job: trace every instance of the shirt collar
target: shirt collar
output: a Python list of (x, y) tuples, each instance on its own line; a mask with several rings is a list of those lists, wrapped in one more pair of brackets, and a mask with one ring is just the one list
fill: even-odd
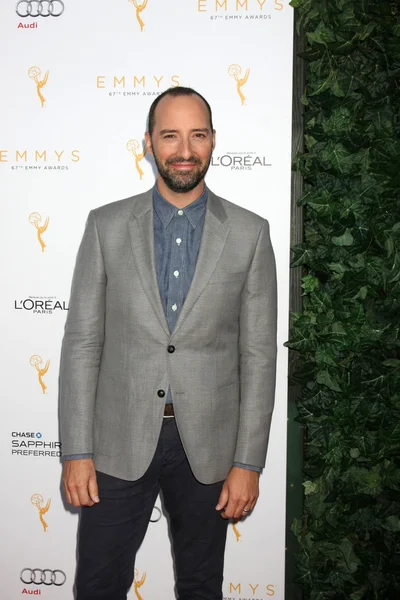
[[(153, 187), (153, 206), (162, 223), (164, 228), (168, 226), (172, 219), (177, 213), (179, 209), (165, 199), (160, 193), (156, 185)], [(203, 193), (194, 201), (186, 207), (182, 209), (189, 221), (192, 227), (195, 229), (206, 208), (208, 196), (208, 188), (205, 186)]]

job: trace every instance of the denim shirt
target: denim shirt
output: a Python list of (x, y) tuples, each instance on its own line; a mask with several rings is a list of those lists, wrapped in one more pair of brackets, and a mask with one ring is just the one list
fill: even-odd
[[(200, 197), (183, 209), (179, 209), (165, 199), (159, 192), (157, 186), (153, 187), (153, 210), (155, 266), (160, 295), (168, 325), (171, 333), (174, 328), (192, 281), (196, 265), (204, 223), (207, 205), (208, 191), (206, 187)], [(83, 458), (92, 458), (93, 454), (78, 454), (63, 457), (63, 460)], [(261, 468), (234, 462), (234, 466), (261, 472)], [(166, 403), (173, 403), (170, 386), (166, 398)]]
[[(206, 211), (208, 192), (206, 188), (199, 198), (183, 209), (179, 209), (163, 198), (155, 185), (153, 190), (154, 224), (154, 242), (156, 273), (162, 303), (170, 332), (173, 330), (190, 287), (194, 275)], [(172, 403), (172, 397), (170, 387), (166, 397), (166, 403)]]

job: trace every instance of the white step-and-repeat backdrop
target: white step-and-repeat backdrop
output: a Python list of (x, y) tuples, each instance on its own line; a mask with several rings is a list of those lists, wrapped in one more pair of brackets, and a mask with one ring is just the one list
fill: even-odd
[[(225, 600), (284, 599), (287, 355), (282, 345), (287, 338), (289, 271), (292, 55), (292, 10), (287, 0), (65, 0), (21, 1), (3, 0), (0, 7), (1, 70), (0, 119), (0, 193), (3, 219), (1, 265), (2, 413), (1, 426), (2, 485), (1, 502), (2, 559), (1, 598), (7, 600), (33, 595), (49, 600), (72, 600), (78, 515), (64, 504), (60, 490), (60, 446), (58, 430), (58, 371), (60, 348), (75, 257), (89, 209), (142, 192), (154, 184), (152, 165), (142, 153), (147, 111), (155, 96), (170, 86), (187, 85), (199, 90), (211, 103), (218, 140), (207, 181), (211, 190), (269, 219), (277, 261), (279, 282), (279, 351), (276, 405), (267, 466), (261, 480), (261, 497), (252, 517), (229, 527), (224, 586)], [(128, 596), (133, 600), (173, 600), (173, 570), (166, 523), (158, 500), (144, 544), (137, 557), (135, 582)]]

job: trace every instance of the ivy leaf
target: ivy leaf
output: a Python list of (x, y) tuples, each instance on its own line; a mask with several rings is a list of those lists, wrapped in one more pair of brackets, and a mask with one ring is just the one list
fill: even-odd
[[(377, 497), (383, 488), (381, 487), (382, 481), (378, 467), (375, 466), (369, 469), (356, 467), (350, 467), (343, 475), (343, 479), (347, 484), (346, 490), (349, 493), (366, 494), (370, 496)], [(367, 452), (364, 454), (368, 454), (368, 450)]]
[(329, 269), (339, 274), (343, 274), (350, 269), (348, 267), (342, 263), (331, 263), (329, 264), (328, 265)]
[(315, 277), (310, 275), (307, 275), (302, 278), (302, 286), (301, 286), (306, 294), (315, 291), (319, 286), (319, 282), (318, 278)]
[(338, 362), (334, 359), (332, 347), (333, 349), (333, 345), (329, 344), (319, 344), (316, 349), (315, 356), (316, 362), (319, 364), (332, 365), (330, 366), (336, 367)]
[(298, 331), (293, 331), (294, 337), (283, 344), (287, 347), (297, 351), (305, 351), (309, 350), (312, 345), (310, 342), (310, 337), (308, 334), (306, 335)]
[(334, 600), (336, 596), (336, 591), (324, 590), (325, 591), (315, 589), (311, 591), (310, 600)]
[(341, 133), (346, 132), (352, 127), (351, 122), (351, 114), (348, 108), (340, 107), (333, 110), (331, 116), (323, 121), (322, 127), (324, 132), (328, 135), (332, 135)]
[(338, 566), (343, 568), (346, 573), (352, 574), (356, 572), (358, 568), (361, 563), (360, 559), (356, 556), (354, 550), (353, 545), (348, 538), (344, 538), (340, 544), (339, 549), (342, 555), (342, 559), (338, 561)]
[(393, 283), (400, 280), (400, 252), (396, 253), (392, 266), (390, 275), (391, 275), (389, 282)]
[(303, 525), (301, 519), (294, 518), (292, 522), (291, 528), (290, 528), (292, 533), (297, 537), (301, 534), (303, 527)]
[(331, 89), (333, 95), (340, 98), (344, 97), (346, 95), (345, 92), (340, 85), (338, 79), (335, 77), (332, 84)]
[(333, 214), (335, 207), (330, 194), (326, 192), (322, 192), (319, 196), (311, 197), (307, 200), (307, 205), (311, 207), (315, 212), (323, 217)]
[(364, 585), (363, 587), (357, 590), (350, 594), (350, 600), (363, 600), (365, 597), (367, 589)]
[(320, 158), (322, 164), (328, 168), (332, 169), (340, 174), (348, 174), (360, 167), (360, 163), (364, 158), (366, 153), (362, 149), (357, 152), (350, 152), (342, 142), (329, 141), (321, 153)]
[(353, 245), (354, 241), (354, 239), (349, 229), (347, 227), (345, 233), (340, 236), (334, 236), (330, 239), (332, 239), (332, 243), (337, 246), (349, 246)]
[(400, 532), (400, 518), (396, 515), (391, 515), (387, 517), (385, 521), (382, 525), (382, 527), (392, 532)]
[(340, 571), (337, 571), (333, 570), (331, 571), (330, 571), (327, 579), (334, 589), (338, 591), (344, 590), (344, 584), (350, 580), (352, 580), (352, 578), (348, 575)]
[(396, 422), (396, 424), (390, 426), (386, 432), (385, 435), (385, 439), (387, 444), (391, 446), (400, 446), (400, 424)]
[(353, 298), (354, 300), (356, 299), (360, 299), (365, 300), (368, 294), (368, 287), (366, 286), (362, 286), (357, 293)]
[(316, 379), (318, 383), (324, 385), (330, 389), (331, 390), (339, 392), (341, 391), (341, 387), (339, 386), (338, 381), (334, 378), (332, 378), (328, 371), (324, 370), (317, 372), (317, 374)]
[(358, 219), (362, 219), (365, 215), (366, 211), (364, 205), (359, 199), (347, 198), (343, 200), (343, 215), (347, 217), (351, 215)]
[(306, 146), (308, 150), (311, 150), (313, 146), (317, 143), (317, 141), (313, 136), (309, 135), (305, 135), (304, 138)]
[(400, 368), (400, 360), (392, 358), (393, 359), (388, 359), (383, 362), (383, 365), (387, 367), (399, 369), (397, 368)]
[(389, 257), (393, 254), (395, 247), (395, 243), (393, 238), (392, 237), (388, 237), (385, 241), (385, 247), (387, 252), (387, 256)]
[(296, 267), (304, 264), (308, 264), (312, 261), (313, 255), (311, 250), (304, 244), (300, 244), (292, 248), (293, 255), (294, 255), (291, 263), (291, 267)]
[(332, 70), (331, 72), (327, 78), (319, 81), (316, 81), (314, 85), (310, 85), (310, 90), (309, 95), (311, 96), (315, 96), (321, 94), (326, 91), (330, 88), (332, 87), (332, 83), (335, 79), (335, 74)]
[(306, 106), (310, 103), (309, 102), (307, 95), (304, 93), (301, 97), (301, 103)]
[(321, 21), (315, 30), (306, 34), (309, 41), (312, 42), (326, 45), (328, 42), (332, 42), (336, 41), (336, 37), (332, 30), (328, 27)]
[(317, 484), (310, 481), (305, 481), (304, 483), (303, 481), (304, 493), (306, 496), (312, 494), (316, 492), (318, 486), (317, 485)]

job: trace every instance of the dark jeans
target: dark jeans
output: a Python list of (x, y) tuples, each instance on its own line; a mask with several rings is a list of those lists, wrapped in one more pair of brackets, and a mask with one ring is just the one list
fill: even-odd
[(158, 493), (162, 492), (165, 507), (169, 515), (176, 572), (176, 584), (179, 600), (222, 600), (223, 563), (227, 528), (227, 523), (215, 509), (223, 482), (207, 485), (199, 483), (193, 475), (182, 446), (174, 418), (164, 418), (159, 442), (153, 459), (146, 473), (138, 481), (127, 481), (97, 472), (100, 503), (91, 507), (82, 507), (79, 531), (78, 552), (79, 556), (76, 582), (77, 600), (126, 600), (128, 591), (133, 581), (136, 554), (144, 538)]

